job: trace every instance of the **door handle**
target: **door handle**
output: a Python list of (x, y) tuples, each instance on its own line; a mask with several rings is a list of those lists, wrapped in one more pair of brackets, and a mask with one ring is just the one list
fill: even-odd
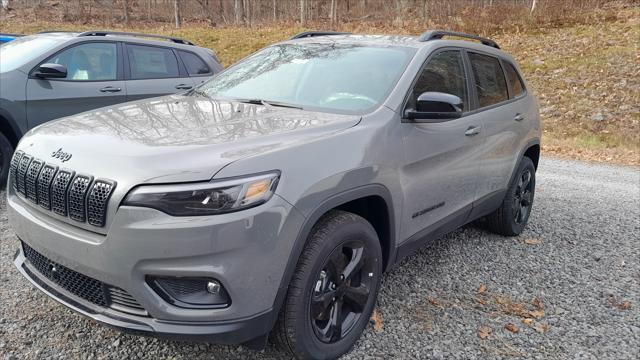
[(480, 133), (480, 128), (475, 126), (470, 126), (465, 132), (465, 136), (472, 136), (476, 135)]
[(110, 93), (119, 92), (123, 89), (116, 87), (108, 86), (98, 90), (101, 92), (108, 92)]
[(184, 84), (180, 84), (175, 86), (176, 89), (182, 89), (187, 90), (192, 88), (192, 85)]
[(520, 121), (524, 120), (524, 116), (523, 115), (518, 113), (514, 118), (514, 121), (520, 122)]

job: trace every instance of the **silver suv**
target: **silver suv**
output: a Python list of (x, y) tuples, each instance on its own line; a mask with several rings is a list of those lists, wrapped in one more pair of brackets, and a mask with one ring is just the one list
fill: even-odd
[(18, 38), (0, 46), (0, 184), (4, 185), (12, 153), (21, 136), (31, 128), (50, 120), (132, 100), (183, 92), (199, 84), (223, 69), (212, 50), (194, 46), (191, 42), (177, 38), (154, 35), (103, 31), (89, 31), (82, 33), (60, 32), (47, 32)]
[[(382, 274), (422, 244), (481, 217), (491, 230), (510, 237), (522, 233), (532, 208), (540, 135), (538, 106), (511, 56), (500, 50), (494, 41), (465, 34), (429, 31), (418, 37), (306, 33), (256, 52), (188, 93), (128, 103), (44, 124), (24, 136), (12, 161), (8, 195), (9, 219), (21, 241), (14, 265), (37, 287), (61, 303), (99, 322), (139, 333), (262, 346), (271, 332), (272, 340), (298, 358), (319, 359), (336, 358), (350, 349), (368, 323), (374, 308)], [(444, 40), (448, 34), (481, 41)]]

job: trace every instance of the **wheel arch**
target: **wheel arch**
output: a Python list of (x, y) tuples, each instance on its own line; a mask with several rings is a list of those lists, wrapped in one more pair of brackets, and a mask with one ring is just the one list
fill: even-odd
[(289, 284), (293, 276), (299, 258), (306, 244), (314, 225), (325, 215), (329, 212), (337, 209), (352, 212), (368, 220), (372, 225), (378, 234), (383, 254), (383, 271), (387, 270), (393, 265), (396, 254), (395, 223), (391, 193), (386, 187), (380, 184), (370, 184), (347, 190), (334, 195), (319, 203), (307, 217), (296, 238), (287, 262), (284, 274), (281, 280), (274, 305), (274, 313), (279, 313), (286, 297)]
[(11, 118), (1, 113), (0, 114), (0, 131), (9, 141), (15, 149), (21, 137), (20, 133)]

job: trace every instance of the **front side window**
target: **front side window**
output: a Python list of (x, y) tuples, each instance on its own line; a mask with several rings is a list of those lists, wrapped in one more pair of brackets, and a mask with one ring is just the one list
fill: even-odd
[(199, 76), (208, 74), (211, 72), (209, 68), (203, 60), (197, 55), (190, 52), (184, 51), (179, 51), (180, 56), (186, 68), (189, 75), (192, 76)]
[(476, 90), (480, 108), (492, 105), (509, 99), (507, 85), (502, 68), (498, 59), (494, 57), (473, 53), (469, 53), (469, 57), (474, 75)]
[(63, 65), (67, 68), (67, 75), (66, 80), (81, 81), (105, 81), (116, 80), (117, 76), (117, 52), (115, 43), (100, 42), (102, 43), (87, 43), (69, 48), (55, 55), (45, 62)]
[(517, 97), (524, 93), (524, 87), (521, 79), (518, 74), (513, 65), (507, 62), (502, 62), (505, 64), (505, 68), (507, 76), (512, 92), (511, 96), (512, 98)]
[(386, 98), (405, 69), (415, 50), (407, 47), (383, 46), (365, 46), (354, 44), (338, 44), (308, 43), (306, 44), (284, 44), (268, 47), (224, 71), (202, 85), (200, 89), (212, 97), (240, 99), (257, 99), (274, 102), (281, 102), (320, 111), (347, 113), (363, 113), (380, 105)]
[(176, 57), (171, 49), (151, 46), (133, 45), (127, 45), (127, 51), (130, 64), (131, 78), (135, 80), (144, 79), (178, 78), (179, 77), (178, 63)]
[(440, 92), (454, 95), (459, 97), (463, 102), (463, 107), (464, 111), (469, 110), (467, 88), (463, 62), (461, 52), (456, 50), (439, 52), (431, 58), (420, 75), (414, 87), (410, 101), (414, 107), (418, 96), (425, 92)]

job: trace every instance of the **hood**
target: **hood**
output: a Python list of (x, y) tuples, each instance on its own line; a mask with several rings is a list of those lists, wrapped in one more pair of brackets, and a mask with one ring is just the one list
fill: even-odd
[(360, 116), (322, 113), (289, 108), (255, 105), (223, 100), (215, 100), (199, 96), (173, 95), (139, 101), (83, 113), (44, 124), (34, 129), (23, 138), (19, 148), (26, 153), (50, 163), (82, 173), (114, 180), (127, 187), (143, 183), (167, 183), (209, 180), (224, 166), (236, 160), (293, 144), (306, 141), (354, 126), (360, 120)]

